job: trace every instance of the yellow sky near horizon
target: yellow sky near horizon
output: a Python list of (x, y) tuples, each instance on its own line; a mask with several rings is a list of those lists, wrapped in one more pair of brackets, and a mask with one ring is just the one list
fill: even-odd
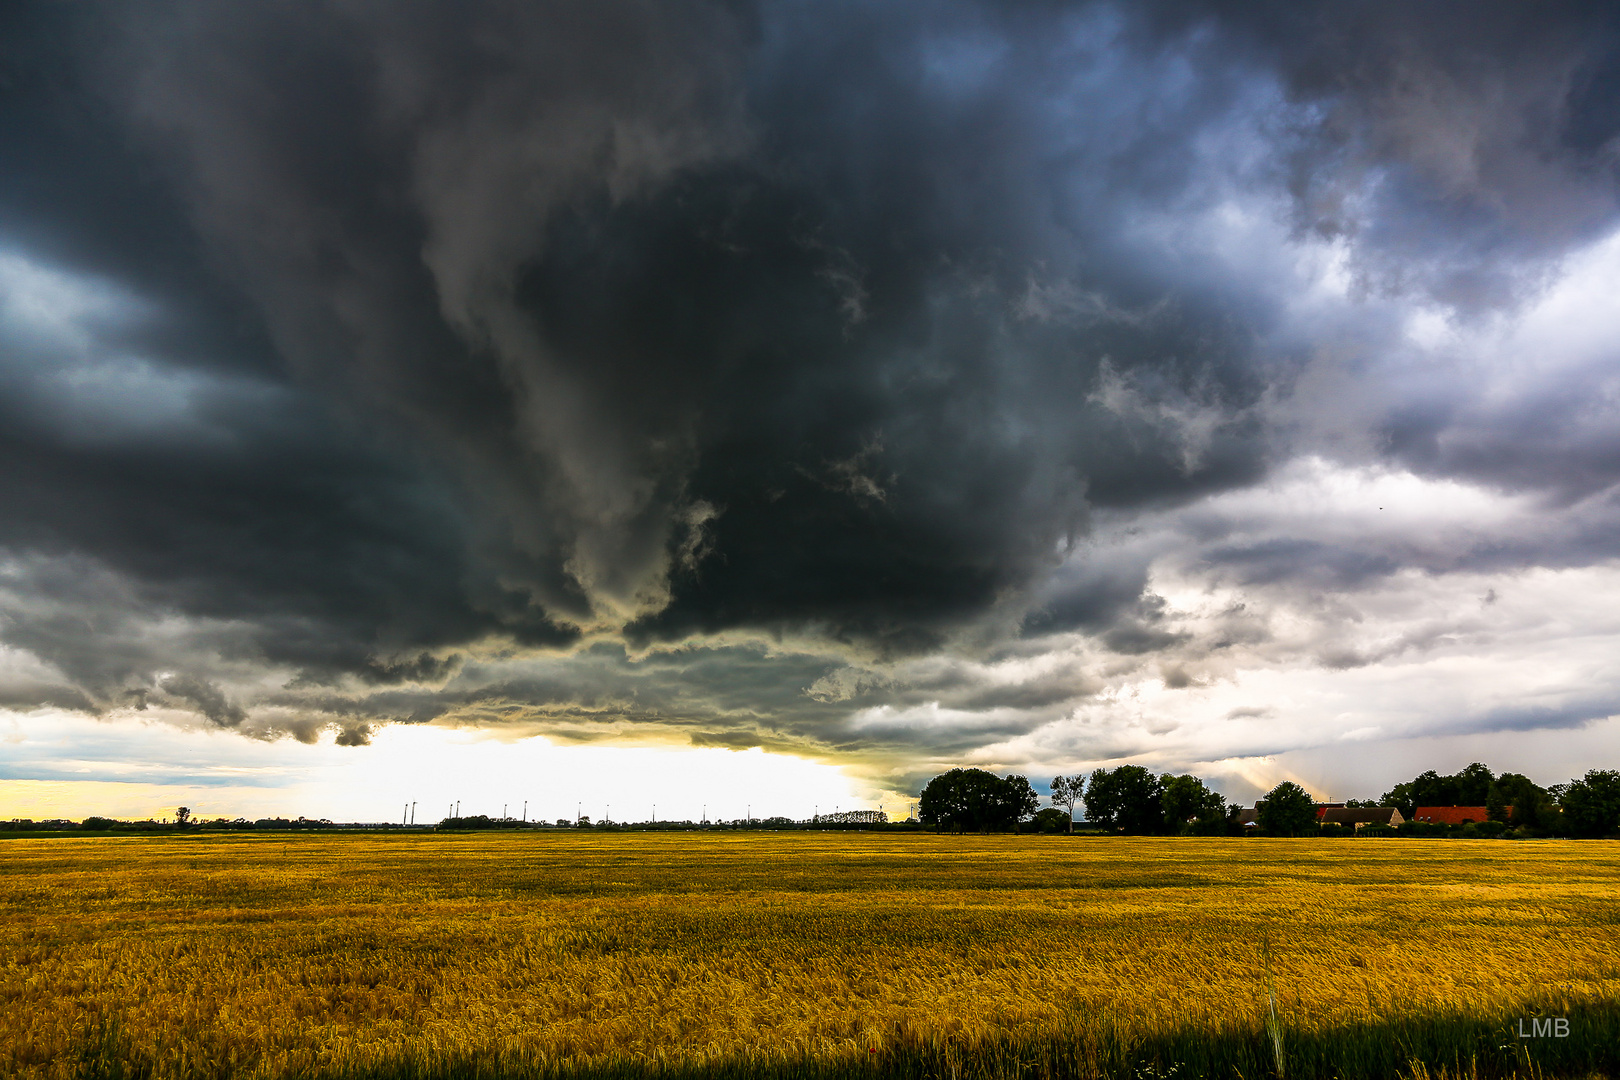
[(555, 744), (540, 736), (513, 739), (489, 730), (394, 725), (380, 730), (369, 747), (337, 747), (329, 734), (312, 746), (288, 740), (266, 743), (219, 731), (189, 730), (136, 721), (100, 721), (68, 715), (12, 715), (0, 736), (0, 819), (105, 816), (139, 818), (171, 816), (180, 804), (205, 817), (322, 817), (343, 821), (400, 821), (407, 802), (415, 801), (417, 823), (438, 821), (459, 800), (461, 814), (522, 815), (549, 820), (583, 814), (595, 820), (699, 819), (809, 815), (816, 812), (881, 808), (903, 817), (909, 805), (902, 797), (876, 789), (838, 766), (756, 749)]

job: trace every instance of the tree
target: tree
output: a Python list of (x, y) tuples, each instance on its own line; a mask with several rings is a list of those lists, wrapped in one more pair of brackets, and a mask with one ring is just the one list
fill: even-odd
[(984, 770), (956, 768), (934, 777), (919, 796), (919, 818), (925, 824), (983, 831), (993, 828), (1008, 828), (1033, 812), (1040, 801), (1024, 776), (1013, 775), (1004, 779)]
[(1258, 824), (1270, 836), (1302, 836), (1314, 831), (1316, 824), (1316, 807), (1313, 797), (1297, 784), (1285, 780), (1270, 791), (1258, 807)]
[(1159, 779), (1163, 790), (1161, 801), (1164, 822), (1168, 831), (1177, 832), (1193, 822), (1221, 821), (1225, 814), (1225, 802), (1222, 796), (1206, 787), (1201, 779), (1193, 775), (1173, 776), (1167, 774)]
[(1065, 808), (1068, 813), (1068, 832), (1073, 832), (1073, 817), (1075, 806), (1082, 798), (1086, 779), (1080, 775), (1069, 777), (1059, 775), (1054, 777), (1050, 786), (1052, 803), (1056, 806)]
[(1478, 806), (1488, 803), (1490, 787), (1495, 779), (1491, 770), (1482, 763), (1474, 762), (1450, 779), (1454, 782), (1456, 798), (1452, 805)]
[(1408, 783), (1398, 785), (1383, 796), (1382, 805), (1399, 807), (1404, 817), (1412, 818), (1418, 806), (1489, 806), (1493, 784), (1499, 786), (1502, 778), (1495, 778), (1489, 768), (1481, 763), (1475, 761), (1456, 774), (1443, 776), (1432, 770), (1425, 771)]
[(189, 823), (191, 812), (188, 807), (182, 806), (177, 808), (176, 815), (177, 824), (183, 828)]
[(1549, 792), (1521, 774), (1505, 773), (1496, 779), (1499, 797), (1506, 807), (1512, 808), (1509, 820), (1512, 825), (1534, 828), (1546, 828), (1553, 824), (1557, 814), (1557, 809)]
[(1599, 837), (1620, 830), (1620, 771), (1606, 770), (1590, 770), (1583, 779), (1571, 781), (1560, 794), (1560, 803), (1570, 831), (1576, 836)]
[(1159, 833), (1163, 825), (1162, 784), (1148, 769), (1135, 765), (1125, 765), (1112, 770), (1099, 768), (1091, 774), (1084, 796), (1088, 819), (1105, 827), (1128, 833)]
[(1025, 776), (1014, 774), (1007, 777), (1004, 782), (1006, 786), (1004, 793), (1005, 805), (1003, 809), (1010, 813), (1010, 825), (1034, 815), (1039, 805), (1039, 798)]
[(1487, 796), (1486, 804), (1486, 816), (1488, 821), (1505, 823), (1508, 817), (1507, 802), (1501, 784), (1494, 781), (1490, 786)]
[(1416, 803), (1413, 792), (1413, 784), (1409, 782), (1397, 785), (1389, 791), (1383, 794), (1378, 801), (1379, 805), (1395, 807), (1400, 810), (1403, 818), (1410, 819), (1414, 816)]
[(1037, 831), (1043, 833), (1056, 833), (1063, 832), (1067, 826), (1072, 826), (1072, 817), (1059, 808), (1051, 807), (1036, 811), (1032, 823)]

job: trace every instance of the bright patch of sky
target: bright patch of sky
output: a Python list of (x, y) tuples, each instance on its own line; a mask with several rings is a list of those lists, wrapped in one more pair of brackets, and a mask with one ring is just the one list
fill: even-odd
[(262, 744), (231, 733), (188, 730), (123, 715), (106, 721), (41, 713), (0, 715), (0, 817), (164, 816), (182, 804), (207, 817), (303, 816), (341, 821), (399, 821), (407, 803), (415, 802), (418, 823), (436, 823), (457, 801), (462, 815), (521, 816), (548, 821), (576, 816), (627, 821), (769, 817), (809, 818), (813, 813), (885, 807), (898, 817), (908, 812), (904, 799), (888, 798), (833, 765), (758, 750), (562, 745), (537, 737), (510, 739), (485, 730), (395, 725), (380, 731), (368, 748), (339, 747), (329, 737), (311, 746), (288, 740)]

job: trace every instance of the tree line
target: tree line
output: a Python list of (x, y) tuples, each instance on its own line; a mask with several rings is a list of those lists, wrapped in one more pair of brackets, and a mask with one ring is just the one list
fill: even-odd
[(730, 819), (675, 819), (652, 821), (594, 821), (588, 816), (543, 820), (473, 815), (446, 817), (434, 823), (403, 825), (398, 822), (343, 823), (311, 818), (203, 819), (187, 813), (171, 819), (123, 820), (94, 815), (80, 820), (61, 818), (38, 820), (23, 818), (0, 820), (0, 834), (23, 832), (135, 833), (152, 834), (257, 831), (364, 831), (371, 832), (592, 830), (602, 832), (762, 831), (919, 831), (922, 827), (915, 821), (889, 822), (880, 810), (826, 812), (804, 819), (777, 816)]
[[(1236, 835), (1245, 832), (1242, 805), (1228, 802), (1196, 775), (1156, 774), (1142, 766), (1129, 764), (1051, 780), (1051, 808), (1040, 809), (1040, 797), (1024, 775), (999, 776), (978, 768), (956, 768), (933, 778), (919, 795), (920, 824), (959, 831), (1073, 831), (1075, 813), (1082, 805), (1089, 830), (1138, 835)], [(1477, 762), (1449, 776), (1428, 770), (1384, 793), (1378, 800), (1346, 800), (1344, 807), (1395, 807), (1408, 820), (1394, 830), (1401, 835), (1484, 835), (1598, 837), (1620, 834), (1620, 770), (1591, 770), (1581, 778), (1544, 788), (1520, 773), (1497, 773)], [(591, 823), (589, 818), (557, 820), (556, 824), (485, 817), (448, 818), (438, 824), (440, 829), (591, 828), (649, 830), (883, 828), (900, 831), (918, 828), (917, 822), (869, 823), (866, 813), (820, 815), (806, 822), (776, 817), (721, 822)], [(173, 822), (128, 822), (102, 817), (0, 823), (0, 831), (166, 832), (170, 831), (315, 830), (352, 828), (321, 819), (198, 820), (181, 806)], [(1334, 826), (1318, 827), (1316, 800), (1296, 783), (1283, 782), (1256, 804), (1255, 823), (1266, 836), (1300, 836), (1334, 832)], [(1421, 806), (1478, 806), (1486, 809), (1484, 822), (1454, 828), (1410, 820)], [(403, 828), (395, 823), (364, 826), (382, 831)]]
[[(1129, 764), (1051, 780), (1051, 809), (1037, 810), (1039, 798), (1025, 776), (1002, 777), (978, 768), (956, 768), (932, 778), (918, 797), (921, 823), (959, 831), (998, 831), (1029, 826), (1039, 831), (1072, 831), (1076, 809), (1083, 806), (1089, 829), (1132, 835), (1237, 835), (1245, 831), (1240, 819), (1245, 807), (1227, 801), (1196, 775), (1156, 774), (1143, 766)], [(1394, 830), (1404, 835), (1431, 835), (1446, 828), (1411, 821), (1419, 806), (1485, 806), (1487, 820), (1466, 835), (1500, 835), (1596, 837), (1620, 833), (1620, 770), (1590, 770), (1584, 777), (1544, 789), (1518, 772), (1496, 773), (1477, 761), (1452, 776), (1429, 770), (1385, 793), (1379, 800), (1346, 800), (1346, 808), (1395, 807), (1408, 821)], [(1267, 836), (1304, 836), (1322, 833), (1317, 814), (1320, 804), (1297, 783), (1285, 780), (1256, 803), (1255, 826)]]
[(998, 831), (1016, 827), (1021, 821), (1033, 821), (1041, 831), (1072, 830), (1074, 810), (1083, 802), (1088, 824), (1105, 830), (1136, 834), (1159, 834), (1170, 832), (1217, 835), (1227, 832), (1230, 811), (1223, 797), (1194, 776), (1156, 775), (1142, 766), (1127, 765), (1114, 769), (1096, 769), (1090, 776), (1054, 777), (1050, 796), (1055, 808), (1038, 811), (1039, 798), (1024, 775), (1002, 777), (978, 768), (956, 768), (933, 778), (919, 795), (918, 816), (922, 824), (964, 831)]
[(1486, 765), (1476, 762), (1452, 775), (1441, 775), (1431, 769), (1383, 794), (1382, 805), (1395, 806), (1410, 818), (1420, 806), (1486, 806), (1488, 820), (1539, 835), (1586, 837), (1600, 837), (1620, 832), (1620, 770), (1590, 770), (1581, 778), (1543, 788), (1522, 774), (1507, 772), (1495, 774)]

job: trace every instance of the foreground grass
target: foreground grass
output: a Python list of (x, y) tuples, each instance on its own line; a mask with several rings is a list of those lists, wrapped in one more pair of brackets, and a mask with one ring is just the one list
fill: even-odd
[[(1282, 1066), (1289, 1078), (1620, 1074), (1620, 845), (1602, 842), (1437, 843), (896, 836), (861, 834), (543, 834), (477, 836), (29, 839), (0, 845), (0, 1072), (27, 1077), (359, 1077), (732, 1075), (825, 1076), (1271, 1076)], [(1532, 1011), (1571, 1018), (1569, 1038), (1519, 1040), (1514, 1025)], [(1268, 942), (1277, 1016), (1273, 1030), (1262, 942)]]

